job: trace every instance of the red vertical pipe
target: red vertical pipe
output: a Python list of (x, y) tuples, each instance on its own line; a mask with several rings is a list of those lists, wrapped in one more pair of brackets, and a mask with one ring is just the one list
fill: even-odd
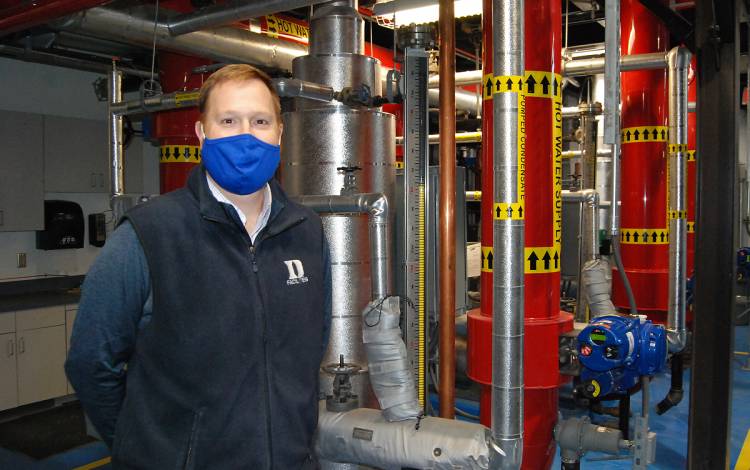
[[(661, 233), (667, 229), (667, 169), (666, 138), (643, 142), (643, 126), (660, 127), (668, 125), (667, 87), (667, 69), (626, 72), (622, 73), (622, 122), (623, 142), (622, 146), (621, 221), (621, 249), (623, 264), (631, 284), (639, 311), (646, 313), (658, 321), (665, 321), (668, 304), (668, 240), (661, 240)], [(623, 0), (621, 4), (622, 53), (627, 55), (658, 52), (666, 52), (668, 45), (668, 32), (663, 23), (637, 0)], [(613, 302), (617, 307), (627, 309), (628, 302), (619, 274), (615, 272), (613, 276)], [(651, 235), (657, 233), (656, 243), (652, 243)], [(643, 234), (648, 236), (649, 243), (643, 243)]]
[(493, 282), (492, 263), (494, 257), (491, 253), (493, 242), (493, 133), (492, 76), (493, 72), (492, 25), (492, 0), (483, 0), (482, 32), (483, 36), (482, 65), (483, 69), (482, 138), (480, 165), (481, 173), (481, 187), (482, 191), (480, 237), (482, 253), (482, 263), (480, 277), (480, 289), (481, 293), (480, 308), (468, 312), (467, 365), (467, 376), (481, 384), (480, 413), (480, 422), (489, 428), (491, 419), (492, 318), (492, 286)]
[[(165, 111), (154, 114), (154, 136), (160, 140), (160, 192), (165, 193), (182, 187), (185, 183), (190, 170), (200, 162), (198, 150), (199, 142), (194, 130), (195, 122), (201, 117), (197, 107)], [(206, 59), (191, 57), (173, 53), (163, 52), (159, 54), (160, 79), (164, 93), (193, 90), (199, 88), (203, 84), (204, 75), (192, 73), (193, 68), (212, 63)]]
[(550, 469), (556, 449), (552, 434), (558, 411), (558, 388), (560, 384), (558, 340), (561, 331), (572, 329), (572, 317), (560, 310), (560, 250), (562, 230), (562, 96), (560, 71), (561, 53), (561, 3), (556, 0), (525, 0), (525, 68), (526, 96), (525, 114), (526, 120), (525, 217), (525, 263), (524, 426), (523, 469)]

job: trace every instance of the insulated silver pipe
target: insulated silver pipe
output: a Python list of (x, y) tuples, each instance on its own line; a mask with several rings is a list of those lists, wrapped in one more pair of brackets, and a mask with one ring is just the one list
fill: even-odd
[[(497, 217), (493, 222), (493, 247), (496, 259), (493, 273), (492, 408), (491, 412), (492, 436), (502, 458), (495, 468), (520, 469), (523, 447), (523, 412), (524, 278), (524, 219), (509, 216), (503, 219)], [(493, 200), (494, 204), (517, 205), (523, 202), (523, 188), (519, 183), (520, 164), (526, 159), (522, 148), (518, 144), (518, 138), (523, 130), (519, 128), (519, 113), (525, 113), (523, 97), (517, 92), (506, 92), (493, 95), (493, 131), (494, 189)], [(493, 33), (493, 76), (524, 76), (524, 0), (492, 0), (493, 23), (496, 27)]]
[(687, 232), (686, 219), (687, 215), (686, 194), (687, 157), (688, 73), (691, 57), (690, 51), (683, 47), (675, 47), (668, 52), (669, 122), (669, 148), (668, 165), (669, 197), (668, 205), (669, 225), (669, 295), (667, 325), (669, 352), (676, 353), (684, 349), (687, 340), (686, 319), (686, 275), (687, 247), (686, 236)]
[(284, 12), (322, 2), (326, 0), (270, 0), (249, 2), (245, 0), (235, 0), (223, 4), (210, 7), (191, 13), (181, 15), (169, 21), (168, 28), (171, 35), (176, 36), (196, 31), (225, 25), (234, 22), (254, 18), (279, 12)]
[[(167, 24), (158, 21), (155, 29), (153, 8), (144, 8), (140, 7), (126, 10), (119, 10), (103, 7), (90, 8), (84, 12), (53, 23), (53, 28), (104, 38), (151, 48), (155, 36), (157, 48), (222, 61), (255, 64), (287, 71), (292, 71), (292, 59), (307, 54), (307, 47), (301, 44), (280, 40), (237, 28), (224, 27), (194, 32), (175, 37), (171, 36)], [(168, 16), (164, 13), (161, 17)]]
[[(110, 169), (111, 199), (110, 204), (115, 220), (119, 220), (119, 217), (125, 212), (122, 209), (120, 201), (125, 192), (124, 183), (124, 174), (123, 159), (124, 155), (123, 132), (123, 117), (109, 111), (108, 122)], [(118, 103), (122, 100), (122, 72), (113, 65), (108, 78), (108, 98), (110, 105), (114, 105)]]
[(326, 102), (334, 100), (335, 90), (331, 87), (299, 79), (287, 78), (278, 78), (272, 80), (273, 85), (279, 97), (292, 98), (303, 98)]
[[(482, 70), (478, 69), (479, 70), (473, 70), (458, 72), (455, 73), (455, 87), (467, 85), (481, 84), (483, 79)], [(428, 84), (429, 88), (433, 88), (437, 89), (439, 87), (440, 75), (432, 75), (429, 77)]]
[[(562, 152), (562, 158), (565, 159), (573, 158), (577, 157), (581, 157), (583, 153), (581, 150), (568, 150)], [(597, 148), (596, 153), (596, 157), (610, 157), (612, 153), (611, 149), (607, 148)]]
[[(625, 55), (620, 58), (620, 70), (625, 71), (666, 68), (667, 64), (666, 54), (662, 52), (630, 55)], [(598, 57), (594, 58), (569, 60), (562, 63), (562, 76), (568, 76), (594, 75), (605, 72), (605, 57)]]
[[(476, 115), (477, 103), (481, 103), (482, 97), (480, 93), (476, 93), (457, 88), (455, 92), (455, 102), (456, 110), (465, 112), (471, 115)], [(439, 107), (439, 89), (428, 89), (428, 99), (431, 107)]]
[(386, 196), (380, 193), (363, 193), (351, 195), (316, 195), (294, 196), (292, 200), (322, 214), (369, 214), (369, 229), (372, 282), (372, 299), (382, 299), (389, 295), (390, 289), (390, 267), (388, 257), (388, 219), (389, 215), (388, 202)]

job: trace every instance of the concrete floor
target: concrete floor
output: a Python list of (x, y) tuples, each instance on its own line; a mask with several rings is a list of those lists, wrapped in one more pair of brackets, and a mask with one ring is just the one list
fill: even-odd
[[(690, 370), (685, 373), (685, 396), (682, 403), (662, 416), (651, 413), (651, 430), (657, 433), (657, 448), (656, 463), (649, 468), (657, 470), (673, 470), (685, 468), (686, 462)], [(25, 456), (0, 448), (0, 469), (17, 470), (73, 470), (110, 469), (108, 450), (101, 442), (94, 442), (39, 461), (35, 461)], [(743, 368), (750, 360), (750, 356), (736, 355), (733, 363), (734, 375), (730, 452), (731, 458), (730, 468), (737, 470), (750, 470), (735, 465), (750, 427), (750, 375), (750, 371)], [(629, 469), (633, 463), (627, 458), (616, 460), (602, 454), (590, 453), (584, 457), (581, 467), (588, 469)], [(655, 378), (652, 384), (652, 407), (665, 395), (669, 387), (669, 373)], [(736, 327), (735, 351), (750, 351), (750, 326)], [(632, 413), (641, 413), (640, 394), (632, 397)], [(559, 455), (552, 468), (560, 468)]]

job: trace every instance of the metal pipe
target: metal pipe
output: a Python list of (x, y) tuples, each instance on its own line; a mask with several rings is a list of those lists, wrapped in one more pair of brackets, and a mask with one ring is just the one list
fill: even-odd
[[(521, 466), (523, 446), (523, 402), (524, 398), (523, 369), (524, 317), (524, 219), (503, 218), (493, 220), (493, 247), (495, 258), (493, 273), (492, 412), (491, 422), (493, 439), (503, 457), (498, 468), (517, 469)], [(522, 187), (518, 184), (520, 151), (518, 140), (520, 131), (518, 120), (522, 98), (518, 92), (506, 92), (493, 95), (493, 115), (494, 203), (522, 203)], [(493, 67), (495, 76), (524, 76), (524, 0), (493, 0), (493, 23), (496, 27), (493, 36)]]
[(0, 13), (0, 37), (5, 36), (16, 31), (20, 31), (43, 24), (51, 20), (93, 7), (108, 3), (112, 0), (49, 0), (45, 2), (19, 2), (19, 5), (3, 9)]
[[(130, 200), (125, 196), (124, 175), (124, 149), (123, 126), (123, 117), (113, 112), (109, 112), (108, 117), (110, 172), (110, 184), (111, 190), (110, 206), (115, 221), (118, 221), (130, 206)], [(118, 103), (122, 100), (122, 72), (118, 70), (114, 61), (108, 79), (108, 100), (111, 106)]]
[[(666, 54), (662, 52), (627, 55), (621, 57), (619, 64), (622, 71), (642, 70), (651, 69), (661, 69), (667, 67), (667, 61)], [(605, 72), (605, 67), (606, 57), (595, 57), (597, 58), (579, 59), (564, 61), (562, 65), (562, 72), (563, 76), (570, 76), (593, 75)]]
[[(609, 144), (612, 152), (611, 190), (610, 231), (613, 239), (619, 237), (620, 215), (620, 176), (621, 172), (620, 139), (620, 71), (624, 69), (623, 60), (620, 54), (621, 29), (620, 18), (620, 0), (605, 0), (605, 48), (604, 69), (599, 73), (604, 72), (605, 78), (604, 117), (604, 143)], [(624, 271), (620, 271), (623, 278), (623, 284), (630, 286)], [(619, 245), (615, 240), (614, 248), (618, 249)], [(619, 254), (615, 253), (615, 258), (619, 259)], [(657, 53), (661, 55), (663, 61), (664, 53)]]
[[(481, 102), (481, 94), (457, 88), (455, 90), (455, 107), (457, 111), (465, 112), (471, 115), (476, 115), (477, 102)], [(430, 106), (434, 107), (439, 106), (440, 100), (440, 92), (436, 89), (428, 89), (428, 95)]]
[(285, 78), (278, 78), (272, 80), (273, 85), (279, 96), (289, 98), (304, 98), (326, 102), (334, 100), (335, 90), (331, 87), (299, 79)]
[(169, 33), (173, 36), (178, 36), (184, 34), (225, 25), (234, 22), (254, 18), (279, 12), (283, 12), (324, 2), (326, 0), (267, 0), (260, 2), (247, 2), (247, 0), (235, 0), (230, 2), (205, 8), (198, 11), (177, 16), (168, 22)]
[[(562, 158), (565, 159), (581, 157), (583, 153), (581, 150), (568, 150), (562, 152)], [(597, 158), (600, 157), (611, 157), (612, 153), (612, 150), (608, 148), (597, 148), (596, 153)]]
[(497, 458), (497, 449), (492, 445), (488, 429), (479, 424), (428, 416), (421, 419), (416, 429), (414, 419), (388, 423), (379, 410), (360, 408), (344, 412), (327, 411), (324, 400), (320, 404), (315, 446), (316, 455), (322, 460), (384, 468), (480, 469), (497, 468), (491, 465)]
[(596, 177), (597, 141), (597, 130), (598, 124), (595, 117), (603, 111), (600, 103), (583, 103), (579, 105), (581, 121), (581, 128), (583, 131), (583, 135), (581, 143), (582, 159), (582, 175), (581, 184), (582, 189), (596, 189)]
[[(107, 74), (111, 71), (111, 65), (103, 63), (54, 54), (28, 49), (19, 48), (6, 45), (0, 45), (0, 55), (9, 57), (27, 62), (38, 63), (55, 66), (66, 67), (74, 69)], [(117, 68), (125, 75), (135, 76), (141, 78), (150, 78), (151, 75), (149, 71), (121, 66)]]
[(351, 195), (315, 195), (293, 196), (292, 200), (311, 209), (316, 212), (324, 214), (369, 214), (369, 228), (372, 293), (372, 300), (383, 299), (389, 295), (390, 277), (390, 266), (388, 258), (389, 205), (386, 196), (381, 193), (363, 193)]
[[(460, 72), (456, 72), (454, 76), (455, 84), (456, 87), (460, 86), (481, 84), (483, 80), (481, 68), (476, 70), (472, 70)], [(433, 75), (429, 77), (428, 84), (429, 88), (438, 88), (440, 81), (440, 75)]]
[(669, 100), (669, 153), (668, 160), (669, 200), (668, 204), (669, 222), (669, 297), (667, 323), (667, 335), (670, 352), (676, 353), (684, 349), (687, 341), (686, 311), (687, 213), (686, 186), (687, 158), (687, 116), (688, 72), (691, 56), (690, 52), (685, 47), (677, 47), (670, 50), (667, 55), (669, 62), (668, 74)]
[(440, 417), (453, 419), (455, 415), (455, 257), (456, 253), (455, 212), (456, 145), (455, 138), (455, 21), (453, 0), (440, 0), (439, 6), (440, 56), (440, 74), (442, 78), (439, 89), (440, 97), (440, 118), (439, 213), (439, 323), (440, 329), (439, 340), (439, 395)]
[[(293, 58), (307, 54), (307, 47), (301, 44), (267, 37), (263, 35), (236, 28), (224, 27), (185, 34), (177, 37), (171, 37), (166, 23), (158, 22), (154, 26), (154, 13), (152, 8), (136, 8), (125, 10), (116, 10), (104, 7), (96, 7), (53, 24), (54, 28), (86, 34), (151, 48), (155, 37), (157, 47), (164, 50), (214, 59), (219, 61), (252, 63), (291, 72)], [(160, 17), (168, 16), (165, 11)]]

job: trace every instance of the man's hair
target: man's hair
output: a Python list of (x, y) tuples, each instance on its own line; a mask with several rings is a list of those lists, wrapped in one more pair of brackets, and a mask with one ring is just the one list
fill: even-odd
[(232, 64), (223, 67), (212, 74), (203, 84), (200, 89), (199, 106), (199, 110), (202, 116), (204, 114), (211, 92), (216, 85), (227, 82), (244, 82), (254, 80), (259, 80), (264, 83), (272, 95), (276, 117), (281, 122), (281, 114), (280, 99), (275, 89), (272, 84), (271, 79), (266, 73), (250, 65), (244, 64)]

